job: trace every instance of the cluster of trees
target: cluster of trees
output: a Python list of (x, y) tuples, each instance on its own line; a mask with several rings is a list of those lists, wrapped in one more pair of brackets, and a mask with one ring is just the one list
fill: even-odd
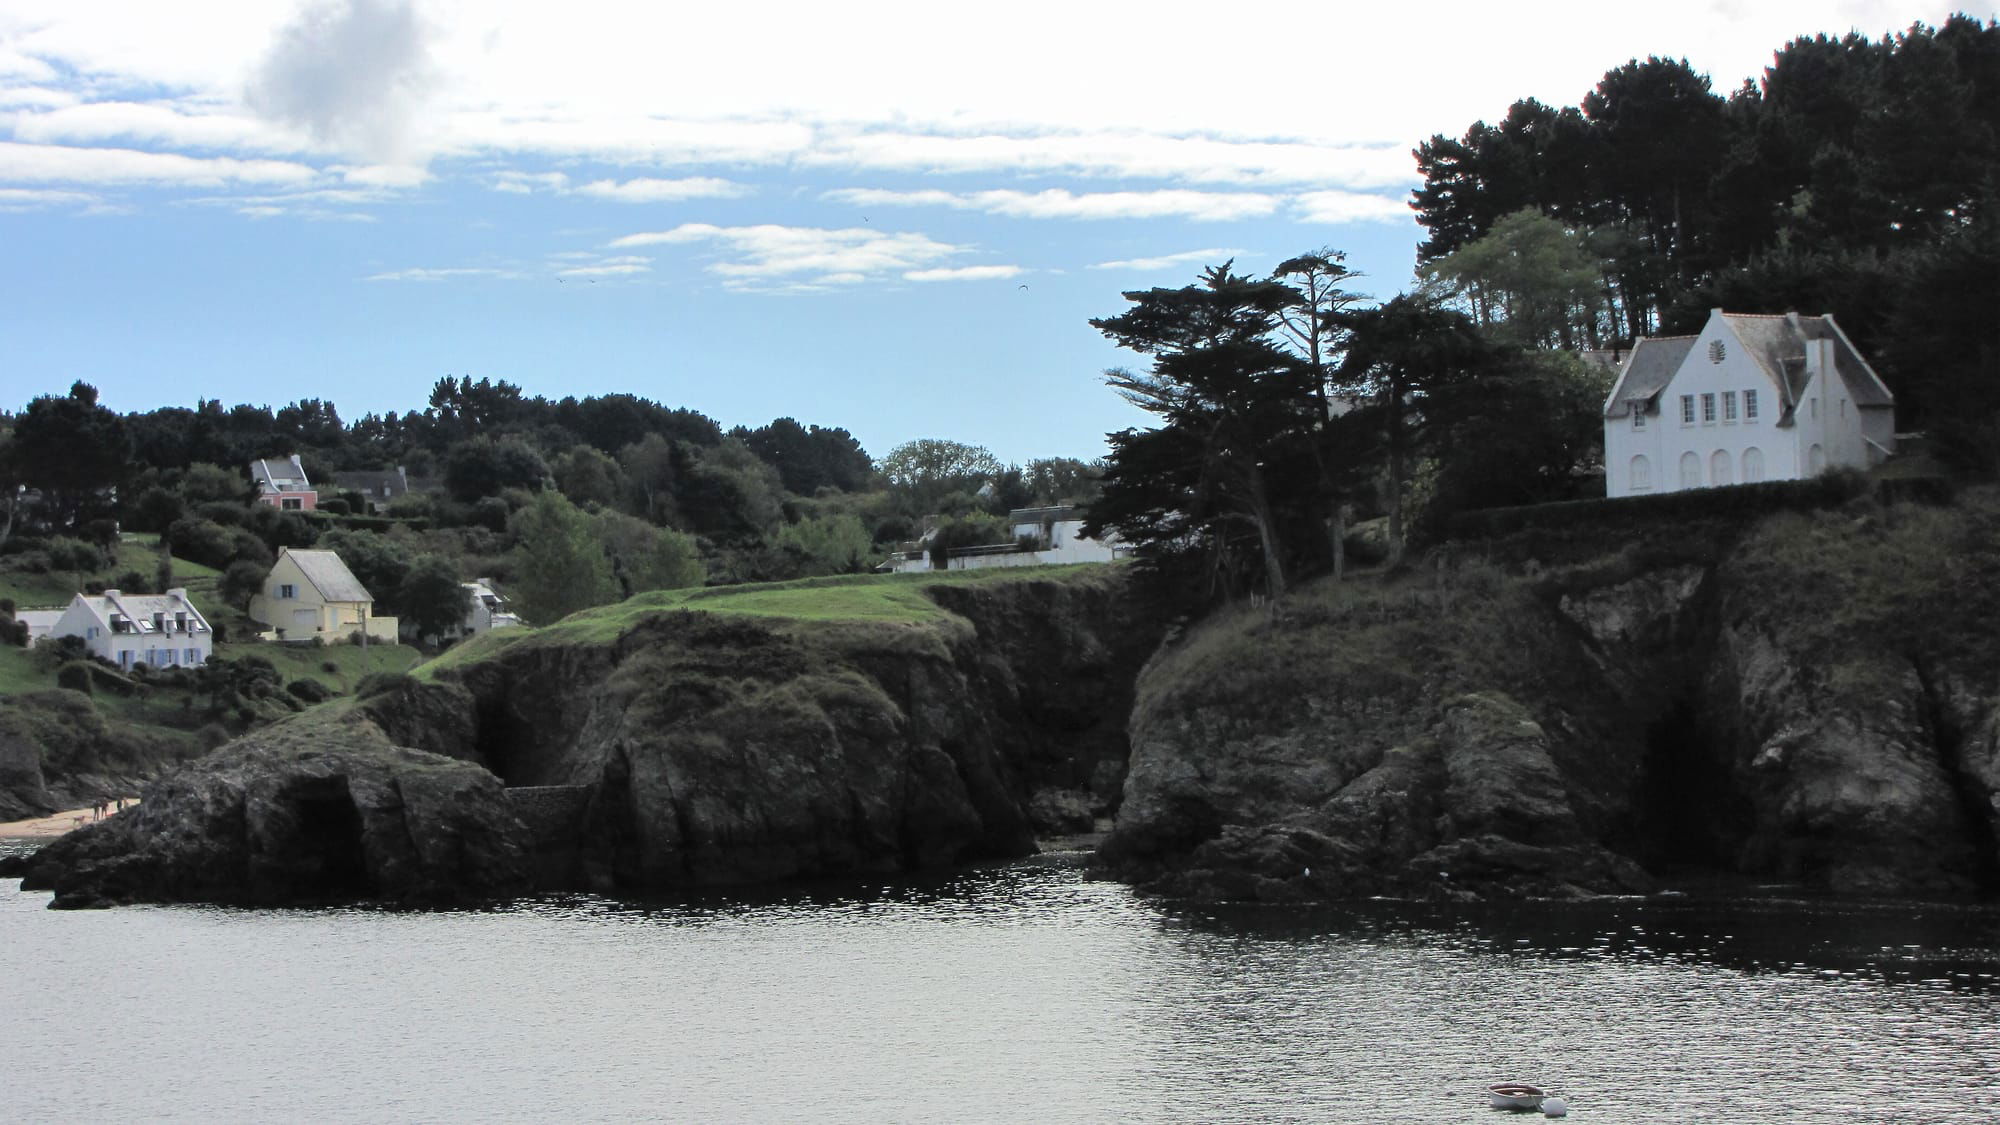
[(1515, 103), (1498, 123), (1475, 122), (1461, 137), (1433, 136), (1415, 151), (1423, 181), (1412, 202), (1427, 235), (1418, 256), (1434, 290), (1483, 323), (1498, 309), (1525, 344), (1608, 346), (1636, 335), (1694, 331), (1710, 307), (1746, 312), (1832, 312), (1897, 393), (1903, 422), (1931, 430), (1943, 455), (1966, 468), (2000, 466), (2000, 357), (1986, 319), (2000, 296), (2000, 26), (1961, 15), (1884, 38), (1818, 36), (1796, 39), (1779, 50), (1763, 76), (1722, 95), (1684, 62), (1656, 57), (1615, 67), (1575, 106), (1551, 107), (1529, 98)]
[(1234, 274), (1231, 262), (1205, 270), (1196, 285), (1125, 293), (1129, 310), (1091, 323), (1115, 342), (1152, 359), (1146, 371), (1113, 370), (1106, 379), (1120, 395), (1156, 416), (1157, 425), (1110, 435), (1112, 451), (1087, 531), (1113, 527), (1155, 560), (1199, 561), (1218, 586), (1251, 585), (1281, 595), (1299, 573), (1342, 568), (1350, 515), (1384, 513), (1391, 555), (1401, 552), (1415, 501), (1434, 519), (1462, 507), (1565, 498), (1575, 493), (1593, 455), (1605, 375), (1567, 354), (1532, 350), (1483, 330), (1472, 318), (1422, 291), (1368, 307), (1342, 285), (1352, 278), (1339, 251), (1323, 250), (1289, 260), (1264, 279)]
[[(990, 519), (1010, 507), (1088, 497), (1096, 469), (1078, 459), (1054, 458), (1008, 467), (983, 448), (933, 438), (908, 442), (875, 463), (845, 429), (802, 424), (790, 418), (728, 431), (704, 415), (624, 394), (548, 401), (504, 381), (447, 377), (434, 384), (426, 410), (343, 421), (333, 403), (312, 398), (277, 409), (209, 402), (121, 415), (104, 406), (88, 383), (35, 399), (0, 424), (0, 566), (69, 570), (81, 552), (100, 560), (118, 529), (159, 532), (175, 554), (225, 571), (222, 592), (241, 605), (283, 547), (334, 546), (389, 612), (431, 629), (464, 613), (459, 578), (492, 577), (504, 583), (529, 620), (544, 620), (645, 589), (861, 571), (877, 563), (890, 546), (916, 537), (931, 516)], [(319, 513), (282, 512), (255, 502), (248, 461), (297, 453), (320, 491)], [(399, 466), (420, 486), (369, 520), (370, 498), (334, 487), (339, 470)]]

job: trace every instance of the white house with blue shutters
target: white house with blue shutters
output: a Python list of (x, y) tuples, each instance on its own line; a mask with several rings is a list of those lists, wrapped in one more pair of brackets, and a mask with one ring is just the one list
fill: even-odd
[(1730, 314), (1716, 308), (1696, 336), (1639, 338), (1625, 360), (1603, 410), (1606, 495), (1620, 497), (1764, 481), (1806, 479), (1835, 466), (1867, 467), (1894, 453), (1894, 396), (1830, 316)]

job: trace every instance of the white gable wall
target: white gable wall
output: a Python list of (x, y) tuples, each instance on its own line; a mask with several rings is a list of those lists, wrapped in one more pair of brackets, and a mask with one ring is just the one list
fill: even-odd
[[(1606, 495), (1616, 497), (1678, 491), (1688, 488), (1795, 478), (1800, 475), (1797, 433), (1777, 425), (1784, 404), (1780, 388), (1720, 315), (1712, 314), (1674, 376), (1655, 400), (1658, 412), (1644, 415), (1644, 428), (1634, 429), (1632, 417), (1605, 419)], [(1744, 392), (1756, 391), (1757, 417), (1748, 418)], [(1683, 421), (1683, 396), (1692, 396), (1693, 421)], [(1718, 341), (1723, 345), (1720, 362), (1711, 359), (1711, 345)], [(1635, 458), (1644, 457), (1649, 483), (1641, 478)], [(1734, 396), (1735, 420), (1728, 419), (1727, 396)], [(1712, 420), (1704, 415), (1704, 395), (1713, 405)]]

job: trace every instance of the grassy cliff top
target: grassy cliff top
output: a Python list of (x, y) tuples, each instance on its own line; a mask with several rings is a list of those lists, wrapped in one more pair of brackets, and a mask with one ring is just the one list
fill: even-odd
[(482, 634), (459, 644), (415, 671), (421, 676), (486, 659), (508, 648), (554, 644), (609, 644), (643, 621), (668, 613), (692, 611), (809, 623), (917, 624), (952, 617), (924, 592), (930, 587), (997, 584), (1030, 581), (1084, 582), (1108, 572), (1109, 563), (995, 568), (910, 574), (873, 574), (810, 578), (785, 582), (648, 591), (623, 602), (583, 610), (548, 626), (513, 628)]

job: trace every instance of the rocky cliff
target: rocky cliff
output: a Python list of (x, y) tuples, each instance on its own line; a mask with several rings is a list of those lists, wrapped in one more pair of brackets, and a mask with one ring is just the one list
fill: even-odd
[(126, 902), (215, 902), (249, 905), (314, 904), (370, 899), (420, 904), (472, 902), (529, 888), (531, 865), (527, 831), (513, 813), (497, 779), (480, 767), (394, 745), (370, 716), (343, 703), (253, 734), (147, 787), (142, 805), (64, 836), (25, 861), (23, 887), (55, 890), (55, 908), (78, 908)]
[(1618, 892), (1721, 873), (1863, 895), (1993, 895), (2000, 887), (1999, 643), (1990, 626), (2000, 602), (2000, 498), (1975, 492), (1950, 508), (1860, 505), (1744, 526), (1678, 527), (1565, 555), (1580, 560), (1554, 569), (1533, 560), (1554, 552), (1457, 549), (1394, 581), (1311, 587), (1270, 613), (1225, 614), (1162, 651), (1139, 680), (1126, 799), (1105, 857), (1120, 874), (1171, 893), (1240, 898)]
[(527, 828), (507, 808), (501, 787), (567, 787), (576, 804), (568, 870), (540, 869), (545, 880), (604, 889), (648, 889), (914, 869), (1032, 852), (1036, 832), (1088, 829), (1120, 796), (1131, 683), (1161, 629), (1128, 593), (1121, 569), (1076, 568), (1056, 575), (968, 575), (926, 582), (810, 582), (745, 591), (646, 596), (530, 633), (495, 637), (360, 701), (330, 706), (232, 745), (148, 790), (140, 815), (81, 832), (34, 857), (30, 884), (52, 885), (73, 902), (201, 899), (262, 902), (353, 896), (448, 902), (525, 885)]

